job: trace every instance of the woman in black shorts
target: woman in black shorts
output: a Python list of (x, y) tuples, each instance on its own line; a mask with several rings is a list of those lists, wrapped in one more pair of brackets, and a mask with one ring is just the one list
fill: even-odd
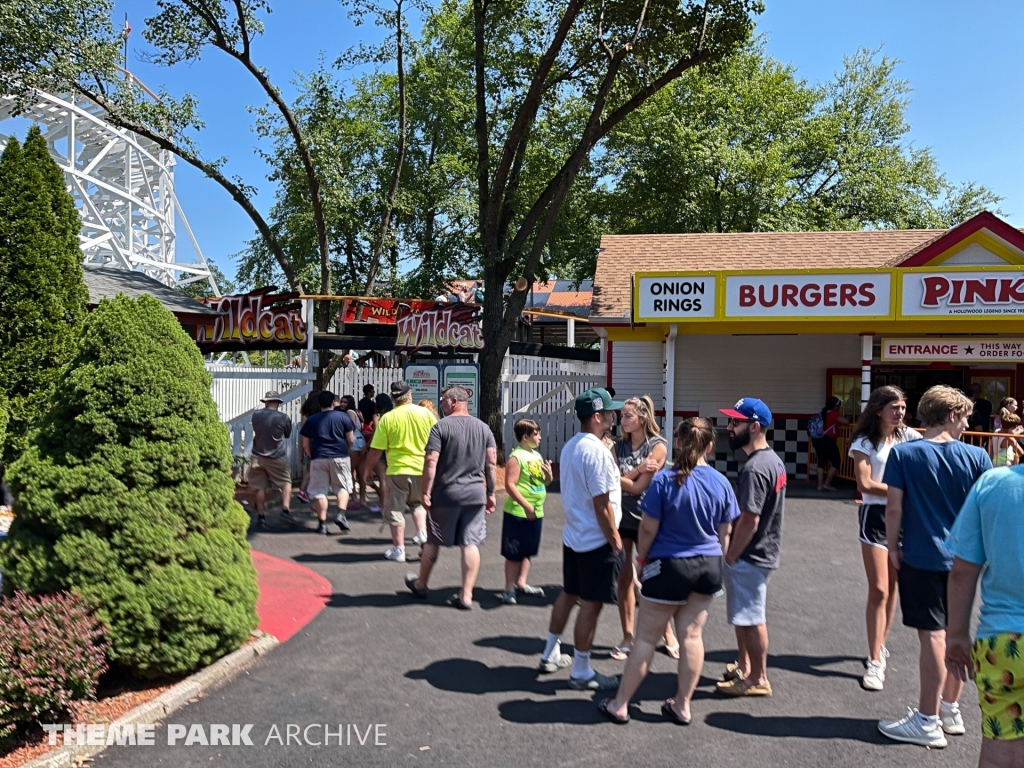
[[(617, 587), (617, 602), (623, 634), (623, 640), (611, 650), (612, 659), (625, 660), (633, 647), (636, 605), (635, 587), (636, 572), (632, 561), (641, 517), (640, 503), (651, 480), (664, 464), (668, 453), (666, 440), (660, 436), (660, 429), (656, 421), (653, 401), (646, 395), (639, 398), (630, 398), (625, 401), (620, 420), (623, 436), (612, 447), (621, 474), (622, 498), (622, 515), (618, 530), (623, 544), (625, 566), (620, 570)], [(669, 625), (665, 637), (667, 653), (678, 659), (678, 643)]]
[[(818, 437), (811, 437), (817, 460), (817, 470), (818, 490), (836, 491), (832, 484), (841, 464), (841, 457), (838, 445), (838, 426), (848, 424), (849, 420), (840, 413), (842, 402), (839, 398), (833, 396), (828, 398), (820, 414), (823, 427), (823, 435)], [(828, 466), (827, 476), (825, 471)]]
[(866, 690), (883, 690), (888, 653), (885, 642), (894, 618), (897, 601), (897, 572), (888, 555), (885, 521), (887, 486), (881, 482), (892, 446), (905, 441), (921, 438), (918, 433), (904, 424), (906, 409), (905, 393), (896, 386), (887, 385), (874, 390), (852, 434), (849, 453), (854, 461), (854, 473), (863, 502), (859, 512), (859, 537), (868, 584), (866, 617), (869, 652), (866, 672), (861, 682)]
[(704, 661), (702, 633), (712, 598), (722, 588), (722, 561), (734, 521), (740, 514), (735, 494), (725, 477), (707, 464), (705, 457), (715, 446), (715, 430), (707, 419), (694, 418), (683, 421), (675, 432), (677, 457), (673, 465), (657, 473), (644, 496), (637, 545), (637, 561), (641, 568), (641, 602), (635, 643), (615, 697), (601, 701), (598, 710), (612, 721), (623, 724), (629, 721), (628, 704), (645, 678), (659, 637), (668, 621), (673, 621), (682, 644), (676, 696), (663, 702), (662, 714), (675, 724), (686, 725), (691, 720), (690, 704)]

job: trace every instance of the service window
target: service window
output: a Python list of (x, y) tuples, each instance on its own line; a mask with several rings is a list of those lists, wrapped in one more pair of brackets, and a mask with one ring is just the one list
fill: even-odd
[(843, 374), (833, 374), (831, 378), (831, 394), (842, 401), (841, 413), (849, 419), (854, 420), (859, 416), (860, 410), (861, 384), (861, 376), (859, 372), (855, 375)]
[(977, 383), (981, 385), (982, 391), (982, 397), (992, 403), (994, 410), (998, 408), (1002, 399), (1008, 396), (1011, 390), (1011, 381), (1010, 376), (998, 375), (994, 376), (976, 375), (970, 375), (970, 384)]

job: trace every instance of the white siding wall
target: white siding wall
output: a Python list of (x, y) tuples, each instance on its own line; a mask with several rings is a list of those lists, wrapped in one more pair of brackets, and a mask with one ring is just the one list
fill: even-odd
[(657, 408), (663, 408), (663, 342), (657, 341), (630, 342), (626, 341), (612, 341), (612, 386), (616, 392), (616, 398), (620, 400), (646, 394), (651, 396)]
[[(826, 368), (860, 368), (860, 337), (850, 335), (751, 336), (708, 335), (704, 336), (681, 335), (677, 336), (675, 406), (676, 411), (695, 411), (704, 416), (717, 416), (719, 408), (730, 408), (742, 396), (760, 397), (775, 413), (804, 414), (819, 409), (824, 402), (826, 389)], [(617, 342), (613, 363), (617, 372), (619, 368), (619, 346)]]

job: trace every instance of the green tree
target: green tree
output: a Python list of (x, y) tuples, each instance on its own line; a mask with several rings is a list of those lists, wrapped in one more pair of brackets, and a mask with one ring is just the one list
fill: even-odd
[(71, 356), (85, 311), (88, 294), (83, 282), (78, 234), (82, 222), (66, 189), (64, 175), (49, 154), (47, 143), (36, 126), (30, 129), (23, 145), (11, 137), (0, 159), (0, 372), (0, 390), (10, 415), (6, 442), (0, 442), (0, 459), (10, 461), (23, 450), (27, 431), (48, 407), (60, 370)]
[(592, 201), (608, 232), (628, 233), (737, 232), (949, 227), (984, 208), (996, 205), (1000, 199), (987, 189), (970, 183), (954, 187), (941, 172), (932, 150), (912, 146), (907, 118), (909, 84), (896, 76), (897, 61), (865, 50), (846, 58), (844, 69), (820, 86), (799, 79), (793, 68), (771, 59), (758, 39), (716, 69), (694, 70), (667, 88), (610, 135), (603, 164), (608, 187)]
[(95, 605), (108, 633), (111, 660), (143, 676), (187, 673), (237, 648), (256, 625), (257, 581), (245, 537), (249, 517), (234, 499), (228, 436), (217, 416), (201, 354), (173, 316), (150, 296), (134, 300), (122, 296), (105, 301), (87, 318), (76, 353), (58, 383), (53, 408), (32, 434), (31, 445), (7, 473), (16, 498), (16, 517), (0, 555), (0, 561), (9, 587), (36, 594), (75, 590)]
[[(690, 69), (727, 58), (750, 37), (754, 17), (764, 9), (760, 0), (625, 0), (594, 2), (579, 0), (555, 3), (544, 0), (474, 0), (466, 5), (465, 33), (452, 52), (464, 57), (474, 76), (475, 189), (486, 296), (483, 313), (484, 352), (480, 355), (481, 375), (480, 412), (500, 443), (502, 430), (500, 388), (501, 366), (532, 283), (550, 246), (566, 202), (582, 174), (587, 172), (600, 143), (627, 118)], [(505, 300), (501, 287), (512, 277), (521, 277)]]
[[(194, 299), (214, 298), (215, 294), (207, 279), (203, 278), (187, 284), (178, 289), (184, 294)], [(236, 289), (235, 283), (226, 276), (213, 259), (207, 258), (206, 262), (210, 269), (211, 275), (221, 295), (234, 293)]]

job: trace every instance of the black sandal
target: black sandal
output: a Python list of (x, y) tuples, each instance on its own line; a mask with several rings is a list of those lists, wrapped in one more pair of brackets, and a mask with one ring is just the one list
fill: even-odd
[(426, 588), (420, 589), (416, 587), (417, 574), (408, 574), (405, 579), (405, 583), (416, 599), (426, 600), (428, 596), (428, 591)]
[(624, 725), (630, 723), (630, 718), (628, 715), (623, 718), (618, 716), (607, 707), (612, 699), (602, 699), (597, 706), (598, 710), (603, 716), (616, 725)]
[(455, 595), (446, 600), (446, 605), (465, 611), (473, 610), (472, 604), (467, 604), (462, 601), (460, 596)]
[(673, 723), (680, 726), (685, 726), (690, 724), (690, 719), (683, 719), (676, 713), (671, 703), (667, 699), (662, 705), (661, 710), (663, 715)]

